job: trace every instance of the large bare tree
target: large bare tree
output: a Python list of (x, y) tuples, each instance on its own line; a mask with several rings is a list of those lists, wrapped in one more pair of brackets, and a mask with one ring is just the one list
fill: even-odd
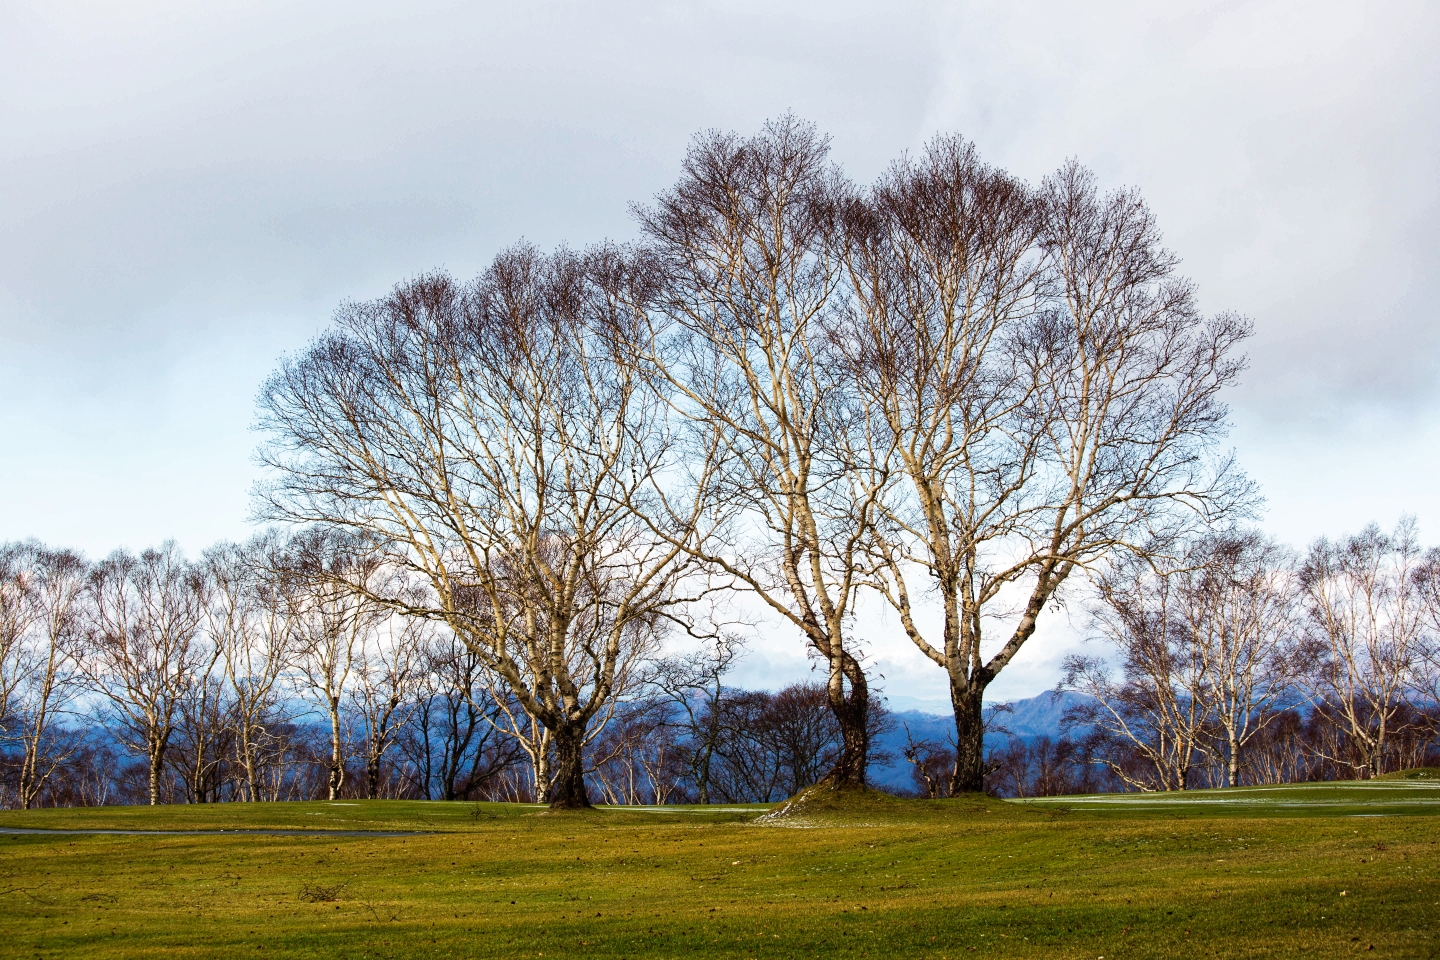
[[(958, 138), (940, 138), (917, 159), (898, 162), (867, 196), (848, 203), (846, 261), (852, 294), (839, 339), (872, 427), (852, 447), (857, 462), (891, 478), (866, 544), (871, 566), (867, 580), (897, 611), (907, 636), (947, 674), (957, 727), (956, 792), (983, 788), (983, 699), (990, 684), (1017, 656), (1074, 573), (1091, 568), (1116, 551), (1145, 551), (1195, 517), (1214, 517), (1246, 498), (1247, 485), (1224, 460), (1208, 456), (1224, 429), (1226, 410), (1217, 395), (1244, 367), (1234, 351), (1250, 327), (1236, 316), (1200, 317), (1189, 284), (1175, 276), (1176, 259), (1162, 248), (1153, 215), (1132, 190), (1102, 196), (1088, 171), (1069, 163), (1035, 192), (979, 161), (972, 146)], [(933, 595), (942, 616), (938, 636), (927, 632), (922, 615)]]
[(880, 484), (873, 472), (854, 470), (841, 435), (865, 426), (855, 409), (849, 376), (832, 348), (831, 324), (843, 281), (836, 214), (849, 189), (828, 158), (828, 141), (810, 125), (787, 116), (750, 138), (718, 133), (701, 134), (691, 145), (678, 183), (637, 213), (661, 279), (648, 306), (654, 323), (650, 356), (655, 374), (672, 384), (674, 402), (696, 433), (696, 449), (716, 452), (720, 469), (710, 476), (706, 497), (717, 514), (728, 518), (721, 535), (699, 544), (695, 555), (756, 597), (797, 632), (826, 666), (829, 704), (843, 732), (844, 746), (826, 782), (846, 788), (865, 784), (869, 688), (853, 633), (852, 610), (862, 545), (870, 525)]
[(553, 739), (556, 761), (548, 796), (555, 808), (587, 806), (582, 749), (590, 723), (609, 706), (628, 663), (679, 612), (677, 587), (691, 568), (694, 512), (657, 537), (655, 519), (643, 520), (675, 459), (665, 406), (634, 363), (633, 292), (638, 280), (627, 257), (612, 249), (546, 256), (524, 245), (503, 252), (476, 282), (463, 285), (444, 275), (423, 276), (375, 302), (343, 306), (332, 330), (270, 377), (261, 394), (261, 422), (271, 438), (262, 455), (274, 478), (260, 493), (263, 514), (279, 520), (326, 523), (368, 538), (387, 564), (428, 586), (428, 597), (371, 594), (406, 614), (443, 620), (504, 683), (508, 694)]

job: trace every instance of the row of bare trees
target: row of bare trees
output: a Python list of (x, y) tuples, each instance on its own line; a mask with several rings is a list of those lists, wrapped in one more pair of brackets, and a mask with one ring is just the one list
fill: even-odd
[[(1138, 789), (1167, 789), (1326, 777), (1369, 777), (1424, 762), (1433, 752), (1440, 712), (1440, 549), (1422, 551), (1413, 521), (1404, 519), (1389, 535), (1374, 526), (1338, 541), (1319, 540), (1301, 557), (1254, 531), (1208, 535), (1167, 556), (1128, 558), (1099, 578), (1093, 625), (1114, 655), (1070, 657), (1064, 686), (1088, 696), (1069, 719), (1086, 730), (1086, 746), (1121, 782)], [(1276, 731), (1283, 727), (1289, 744), (1276, 744)]]
[(1035, 188), (983, 163), (964, 139), (943, 136), (866, 187), (853, 185), (829, 159), (828, 141), (809, 125), (787, 117), (749, 138), (710, 132), (694, 139), (676, 184), (636, 211), (640, 241), (546, 255), (524, 244), (505, 251), (472, 283), (433, 273), (399, 285), (388, 297), (341, 307), (331, 330), (274, 372), (261, 391), (262, 459), (271, 472), (257, 499), (266, 520), (338, 529), (365, 541), (386, 570), (404, 572), (405, 595), (339, 570), (334, 583), (374, 604), (448, 627), (502, 684), (540, 757), (555, 753), (550, 800), (559, 807), (586, 805), (583, 746), (627, 679), (625, 651), (652, 647), (667, 629), (716, 639), (716, 596), (738, 590), (788, 627), (825, 668), (825, 695), (843, 741), (826, 780), (839, 788), (865, 784), (872, 718), (854, 604), (867, 593), (894, 609), (905, 635), (948, 677), (959, 753), (951, 789), (980, 790), (984, 778), (983, 697), (1074, 582), (1113, 557), (1161, 552), (1190, 527), (1247, 509), (1251, 488), (1215, 446), (1226, 426), (1221, 392), (1244, 367), (1235, 351), (1250, 325), (1232, 314), (1205, 318), (1136, 192), (1101, 193), (1092, 175), (1072, 162)]
[[(545, 801), (556, 751), (460, 637), (361, 606), (314, 567), (374, 565), (350, 545), (314, 530), (215, 547), (191, 565), (172, 547), (91, 563), (29, 542), (0, 548), (4, 712), (0, 714), (0, 778), (7, 805), (365, 797)], [(1320, 541), (1301, 559), (1254, 532), (1211, 535), (1166, 565), (1117, 564), (1101, 582), (1093, 602), (1095, 634), (1111, 657), (1072, 657), (1065, 685), (1087, 696), (1071, 703), (1068, 737), (1007, 738), (1005, 706), (987, 709), (986, 790), (1006, 796), (1358, 778), (1436, 761), (1440, 748), (1436, 677), (1440, 672), (1440, 551), (1421, 552), (1408, 521), (1388, 536), (1373, 528), (1338, 542)], [(845, 744), (824, 684), (799, 684), (774, 693), (733, 688), (726, 679), (741, 647), (724, 634), (690, 655), (645, 656), (625, 666), (637, 682), (620, 689), (582, 747), (589, 792), (611, 803), (748, 802), (780, 799), (824, 778)], [(908, 732), (903, 752), (921, 796), (950, 796), (958, 758), (955, 741), (915, 740)], [(883, 708), (871, 704), (868, 760), (880, 757), (875, 734), (894, 727)]]
[(275, 799), (289, 793), (298, 722), (325, 728), (325, 795), (338, 797), (357, 752), (367, 796), (381, 791), (381, 766), (422, 702), (417, 692), (429, 683), (432, 701), (442, 694), (464, 701), (473, 721), (496, 713), (466, 651), (440, 637), (425, 621), (402, 617), (337, 584), (337, 575), (374, 583), (389, 575), (361, 545), (332, 531), (309, 529), (288, 537), (265, 535), (245, 544), (219, 544), (192, 563), (171, 543), (136, 555), (121, 550), (93, 565), (76, 554), (31, 542), (0, 545), (0, 744), (13, 771), (5, 786), (17, 806), (30, 807), (76, 757), (95, 748), (92, 732), (99, 729), (145, 763), (148, 800)]

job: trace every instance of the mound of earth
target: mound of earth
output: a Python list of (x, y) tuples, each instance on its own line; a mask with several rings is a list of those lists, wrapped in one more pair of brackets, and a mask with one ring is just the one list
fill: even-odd
[(902, 798), (874, 789), (837, 789), (821, 783), (806, 789), (773, 807), (754, 821), (756, 825), (802, 828), (852, 826), (879, 826), (910, 822), (1017, 813), (1013, 806), (981, 794), (938, 800)]

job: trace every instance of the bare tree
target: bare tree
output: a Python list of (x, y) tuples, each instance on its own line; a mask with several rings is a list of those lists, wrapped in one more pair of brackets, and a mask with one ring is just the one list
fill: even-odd
[(224, 600), (217, 596), (217, 583), (212, 577), (213, 567), (203, 559), (195, 567), (196, 575), (203, 580), (204, 599), (202, 628), (194, 641), (195, 662), (186, 691), (179, 703), (174, 740), (171, 751), (172, 765), (185, 788), (188, 802), (201, 803), (220, 799), (221, 773), (230, 753), (229, 742), (234, 730), (229, 711), (231, 702), (221, 669), (225, 638), (217, 633), (217, 627), (223, 629)]
[(912, 777), (917, 787), (926, 798), (933, 799), (948, 796), (953, 778), (956, 754), (952, 747), (929, 738), (915, 738), (906, 724), (906, 743), (902, 752), (904, 759), (913, 766)]
[(175, 732), (169, 755), (172, 765), (185, 789), (187, 802), (202, 803), (219, 800), (223, 785), (222, 772), (231, 752), (233, 729), (230, 713), (231, 701), (219, 667), (223, 651), (203, 629), (196, 645), (198, 656), (186, 690), (180, 701), (176, 717)]
[(385, 625), (386, 629), (370, 633), (361, 639), (362, 647), (356, 662), (356, 681), (350, 692), (352, 701), (364, 727), (367, 799), (377, 799), (380, 795), (384, 758), (416, 709), (416, 693), (431, 624), (423, 619), (392, 616)]
[(1178, 581), (1173, 595), (1178, 607), (1178, 624), (1200, 661), (1205, 684), (1194, 693), (1203, 700), (1209, 720), (1219, 727), (1219, 754), (1225, 768), (1225, 785), (1238, 786), (1246, 745), (1279, 717), (1310, 663), (1308, 646), (1301, 641), (1295, 573), (1289, 551), (1254, 531), (1216, 534), (1201, 539), (1190, 549), (1180, 570), (1171, 575)]
[(524, 245), (501, 254), (478, 282), (462, 287), (444, 275), (420, 278), (376, 302), (342, 307), (333, 331), (273, 375), (262, 391), (261, 418), (272, 439), (263, 454), (276, 479), (261, 492), (262, 511), (277, 519), (331, 523), (369, 537), (390, 565), (420, 578), (432, 591), (426, 603), (393, 595), (373, 596), (408, 614), (443, 620), (505, 684), (506, 693), (554, 742), (556, 767), (549, 794), (552, 807), (587, 806), (582, 750), (591, 722), (609, 707), (629, 664), (680, 611), (677, 586), (689, 574), (693, 518), (657, 537), (655, 521), (642, 518), (675, 457), (664, 406), (634, 364), (633, 310), (621, 309), (637, 279), (628, 259), (612, 249), (547, 257)]
[(1433, 548), (1426, 552), (1424, 559), (1412, 576), (1413, 586), (1420, 597), (1425, 628), (1420, 647), (1415, 658), (1412, 682), (1419, 700), (1432, 711), (1440, 714), (1440, 548)]
[[(769, 745), (774, 752), (783, 796), (793, 796), (805, 788), (822, 780), (834, 766), (837, 754), (844, 750), (843, 732), (838, 729), (832, 710), (828, 710), (828, 693), (824, 685), (813, 683), (796, 683), (771, 694), (762, 722)], [(878, 715), (880, 703), (872, 701), (868, 706), (867, 717), (872, 727)], [(866, 743), (873, 752), (873, 729), (867, 729)]]
[(682, 749), (675, 735), (675, 728), (666, 722), (665, 713), (670, 704), (663, 698), (645, 698), (624, 703), (591, 744), (588, 773), (607, 803), (636, 805), (651, 803), (662, 804), (670, 802), (683, 787)]
[(345, 738), (341, 706), (366, 643), (376, 633), (386, 610), (373, 596), (384, 577), (381, 560), (353, 535), (330, 528), (312, 527), (294, 536), (272, 562), (284, 595), (291, 667), (300, 693), (322, 711), (329, 726), (327, 799), (337, 799), (345, 779)]
[(707, 645), (696, 651), (660, 658), (655, 663), (647, 682), (662, 697), (673, 703), (683, 717), (679, 724), (683, 730), (682, 748), (685, 754), (689, 777), (694, 782), (698, 804), (710, 804), (710, 769), (723, 732), (720, 705), (726, 691), (723, 678), (735, 660), (741, 655), (743, 647), (739, 638), (723, 633), (710, 639)]
[[(52, 775), (81, 746), (80, 732), (62, 727), (60, 722), (72, 706), (81, 686), (75, 658), (83, 624), (84, 589), (89, 568), (85, 560), (71, 551), (50, 549), (32, 542), (0, 549), (0, 646), (18, 630), (19, 641), (0, 657), (7, 675), (0, 679), (0, 722), (5, 736), (20, 745), (20, 765), (16, 798), (22, 809), (32, 807)], [(9, 610), (11, 602), (23, 605), (19, 611)]]
[(13, 721), (11, 714), (15, 689), (25, 678), (28, 667), (23, 657), (25, 640), (38, 613), (34, 595), (35, 585), (29, 562), (32, 546), (24, 543), (7, 543), (0, 547), (0, 734), (8, 734)]
[(1246, 746), (1279, 718), (1312, 659), (1299, 634), (1297, 588), (1290, 553), (1256, 532), (1210, 533), (1185, 544), (1174, 559), (1127, 554), (1098, 580), (1099, 598), (1093, 621), (1120, 657), (1121, 678), (1116, 682), (1103, 658), (1070, 657), (1064, 685), (1094, 698), (1073, 708), (1069, 720), (1091, 728), (1090, 746), (1100, 748), (1113, 772), (1128, 784), (1146, 789), (1183, 789), (1193, 786), (1201, 752), (1212, 753), (1224, 769), (1224, 784), (1239, 785)]
[[(854, 456), (878, 475), (893, 475), (867, 543), (871, 583), (898, 612), (908, 637), (948, 675), (957, 726), (956, 792), (983, 788), (983, 698), (988, 687), (1025, 645), (1072, 575), (1121, 550), (1141, 551), (1195, 515), (1216, 516), (1246, 500), (1248, 485), (1227, 462), (1207, 455), (1224, 428), (1226, 412), (1217, 395), (1244, 367), (1232, 352), (1250, 326), (1235, 316), (1201, 319), (1189, 284), (1174, 276), (1175, 258), (1162, 249), (1153, 216), (1133, 191), (1101, 196), (1089, 172), (1069, 163), (1036, 193), (979, 161), (969, 143), (942, 137), (917, 160), (897, 163), (865, 199), (848, 204), (846, 260), (853, 293), (839, 339), (872, 425)], [(927, 637), (915, 612), (932, 591), (943, 615), (941, 637)], [(986, 649), (984, 630), (998, 624), (1000, 645)]]
[(1087, 744), (1124, 783), (1141, 790), (1182, 790), (1190, 788), (1210, 717), (1204, 690), (1210, 679), (1207, 662), (1184, 628), (1174, 596), (1178, 584), (1170, 571), (1153, 569), (1148, 558), (1127, 555), (1097, 581), (1099, 600), (1093, 608), (1094, 626), (1119, 657), (1120, 677), (1103, 657), (1067, 656), (1061, 687), (1084, 694), (1084, 699), (1067, 710), (1066, 724), (1088, 728)]
[[(1358, 759), (1358, 774), (1372, 776), (1383, 774), (1390, 740), (1396, 734), (1395, 723), (1412, 691), (1420, 652), (1425, 609), (1420, 574), (1423, 559), (1413, 518), (1404, 518), (1389, 536), (1373, 525), (1358, 534), (1335, 543), (1322, 539), (1312, 546), (1301, 573), (1311, 635), (1320, 648), (1321, 665), (1311, 676), (1313, 709), (1343, 732)], [(1327, 758), (1339, 763), (1340, 756)]]
[(206, 599), (204, 578), (185, 559), (173, 541), (135, 556), (120, 550), (95, 566), (88, 583), (90, 621), (81, 666), (94, 688), (106, 697), (118, 720), (117, 736), (147, 759), (149, 803), (160, 803), (165, 762), (182, 700), (189, 693), (205, 652), (199, 639)]
[[(723, 802), (767, 802), (789, 796), (783, 789), (785, 774), (769, 718), (770, 694), (764, 691), (730, 690), (718, 703), (722, 736), (717, 746), (710, 770), (711, 788)], [(838, 752), (832, 742), (825, 751), (831, 761)], [(825, 715), (833, 721), (833, 714)]]
[(518, 745), (498, 732), (500, 705), (492, 698), (479, 655), (447, 629), (435, 630), (427, 650), (417, 693), (414, 720), (400, 734), (399, 747), (413, 767), (420, 794), (431, 800), (438, 785), (439, 800), (472, 799), (485, 793), (497, 777), (520, 762)]
[(843, 278), (836, 253), (838, 204), (849, 189), (828, 159), (828, 141), (811, 126), (788, 116), (749, 139), (711, 132), (692, 142), (679, 183), (637, 214), (664, 281), (649, 305), (656, 324), (650, 354), (655, 374), (672, 384), (676, 406), (695, 430), (697, 450), (714, 451), (721, 469), (712, 474), (706, 494), (718, 513), (731, 518), (723, 536), (693, 544), (694, 554), (738, 583), (799, 632), (810, 649), (826, 663), (829, 702), (845, 741), (827, 781), (838, 787), (863, 787), (866, 776), (868, 685), (853, 639), (847, 636), (863, 540), (869, 527), (880, 485), (869, 472), (853, 470), (839, 436), (857, 426), (850, 379), (832, 350), (828, 326)]
[(242, 775), (241, 797), (254, 802), (263, 798), (261, 768), (275, 758), (276, 746), (272, 726), (284, 721), (280, 683), (288, 661), (290, 636), (286, 613), (285, 595), (268, 565), (277, 548), (272, 537), (258, 537), (243, 545), (222, 542), (206, 552), (203, 559), (211, 585), (211, 602), (207, 608), (207, 629), (222, 658), (224, 676), (229, 688), (235, 759)]
[(988, 776), (992, 782), (986, 788), (994, 795), (1011, 797), (1050, 796), (1093, 792), (1102, 788), (1094, 776), (1094, 769), (1076, 743), (1067, 738), (1055, 741), (1045, 735), (1028, 742), (1014, 737), (1007, 746), (993, 751), (987, 757)]

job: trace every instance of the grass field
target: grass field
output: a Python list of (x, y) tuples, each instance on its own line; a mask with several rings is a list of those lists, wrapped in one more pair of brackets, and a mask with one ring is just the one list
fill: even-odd
[[(394, 802), (305, 803), (3, 812), (0, 829), (87, 830), (305, 830), (316, 834), (0, 834), (0, 955), (23, 957), (884, 957), (1229, 957), (1440, 957), (1440, 783), (1421, 778), (1369, 783), (1007, 803), (977, 797), (936, 802), (818, 795), (764, 818), (765, 808), (612, 808), (555, 816), (530, 806)], [(377, 837), (357, 831), (415, 832)]]

